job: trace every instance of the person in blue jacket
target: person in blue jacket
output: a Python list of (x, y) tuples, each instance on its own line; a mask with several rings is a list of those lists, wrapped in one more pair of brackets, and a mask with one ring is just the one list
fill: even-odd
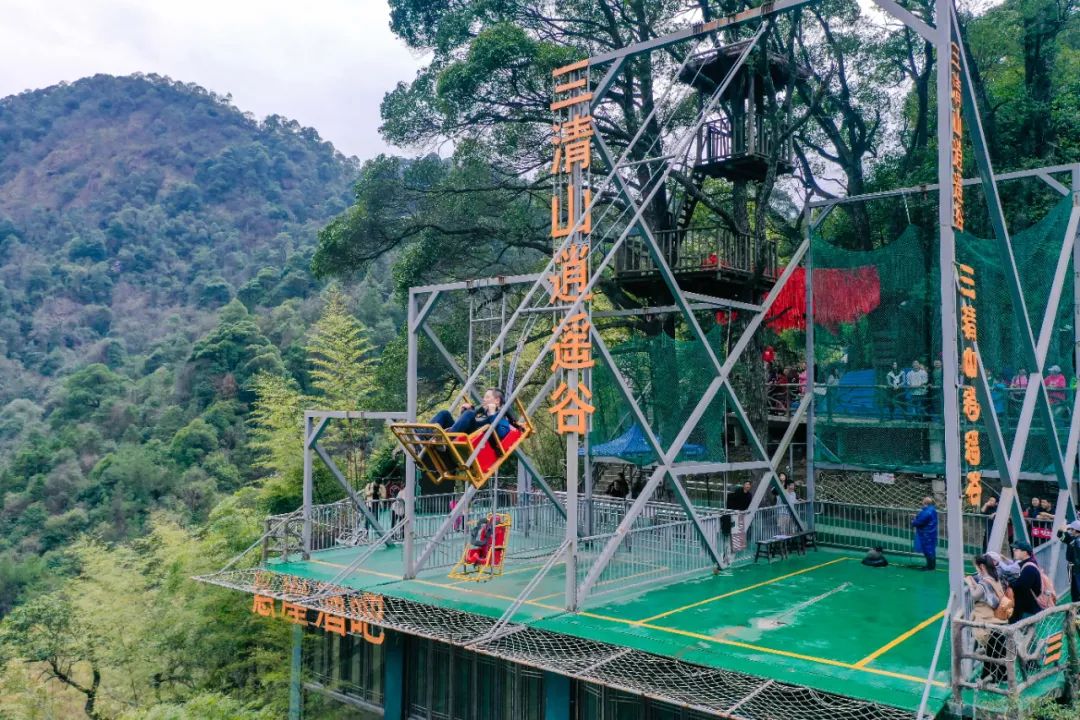
[(916, 552), (923, 554), (926, 560), (926, 565), (923, 570), (935, 570), (938, 532), (938, 514), (934, 500), (930, 497), (924, 497), (923, 502), (923, 508), (912, 521), (912, 525), (915, 529), (914, 548)]
[[(491, 424), (499, 412), (504, 402), (504, 395), (502, 391), (496, 388), (488, 388), (483, 396), (481, 408), (474, 408), (469, 402), (462, 403), (462, 413), (456, 421), (448, 410), (441, 410), (433, 417), (431, 423), (439, 425), (450, 432), (459, 432), (470, 434), (486, 425)], [(496, 426), (496, 432), (502, 440), (510, 431), (512, 426), (515, 422), (510, 413), (506, 413)]]

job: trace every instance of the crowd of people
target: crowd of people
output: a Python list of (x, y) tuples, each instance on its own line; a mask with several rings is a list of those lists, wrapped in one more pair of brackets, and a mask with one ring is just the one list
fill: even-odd
[[(1035, 547), (1056, 538), (1065, 545), (1065, 558), (1069, 571), (1071, 600), (1080, 599), (1080, 520), (1074, 520), (1053, 533), (1054, 505), (1047, 499), (1033, 498), (1024, 514), (1031, 532), (1032, 542), (1017, 540), (1010, 543), (1011, 559), (992, 551), (974, 557), (975, 572), (965, 578), (969, 608), (972, 619), (982, 624), (973, 633), (985, 657), (992, 659), (983, 663), (982, 680), (994, 683), (1007, 680), (1007, 639), (1001, 631), (994, 630), (994, 626), (1014, 624), (1055, 605), (1057, 601), (1052, 582), (1037, 560)], [(938, 516), (935, 501), (927, 496), (920, 511), (912, 520), (915, 551), (925, 556), (924, 570), (935, 570), (938, 538)], [(1032, 636), (1020, 635), (1016, 649), (1019, 659), (1031, 670), (1038, 666), (1040, 649)], [(875, 567), (887, 565), (882, 548), (873, 548), (862, 563)], [(990, 498), (980, 509), (991, 518), (998, 509), (997, 498)]]
[[(938, 358), (928, 365), (917, 358), (904, 365), (894, 360), (873, 386), (856, 385), (851, 388), (860, 391), (875, 390), (875, 401), (882, 417), (887, 419), (926, 418), (941, 415), (943, 378), (942, 362)], [(796, 405), (809, 388), (806, 362), (795, 365), (780, 366), (776, 363), (768, 363), (767, 374), (770, 406), (774, 412), (783, 414)], [(1030, 373), (1022, 366), (1016, 372), (1006, 369), (996, 373), (988, 370), (988, 381), (995, 410), (999, 416), (1018, 416), (1023, 403), (1024, 393), (1030, 381)], [(1074, 376), (1070, 381), (1057, 364), (1049, 367), (1043, 380), (1052, 410), (1057, 417), (1069, 417), (1079, 380)], [(824, 404), (822, 410), (829, 412), (844, 405), (837, 396), (847, 366), (844, 361), (815, 371), (814, 392)]]

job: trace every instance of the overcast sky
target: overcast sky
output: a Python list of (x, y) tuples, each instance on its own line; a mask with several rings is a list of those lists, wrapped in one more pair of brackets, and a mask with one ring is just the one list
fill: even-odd
[(260, 118), (277, 113), (313, 127), (345, 154), (367, 158), (390, 149), (377, 134), (381, 97), (399, 81), (412, 79), (423, 60), (390, 33), (387, 0), (89, 0), (0, 0), (0, 97), (100, 73), (123, 75), (139, 72), (163, 74), (177, 80), (197, 83), (222, 95), (232, 93), (234, 105)]

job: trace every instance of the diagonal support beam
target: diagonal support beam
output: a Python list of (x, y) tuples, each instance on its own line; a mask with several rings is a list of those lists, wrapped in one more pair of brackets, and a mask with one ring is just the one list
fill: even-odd
[[(659, 458), (665, 455), (661, 444), (618, 368), (603, 339), (595, 327), (591, 327), (591, 333), (594, 344), (609, 368), (624, 399), (629, 405), (639, 426), (643, 429), (647, 442)], [(723, 561), (715, 545), (714, 539), (704, 530), (701, 521), (680, 480), (669, 464), (665, 466), (666, 474), (675, 492), (679, 503), (693, 524), (699, 538), (717, 567), (723, 567)]]
[(329, 469), (334, 477), (344, 490), (352, 502), (363, 515), (372, 528), (381, 535), (385, 532), (381, 524), (362, 499), (357, 495), (332, 458), (316, 441), (311, 447)]
[(927, 42), (933, 44), (937, 43), (940, 35), (936, 29), (901, 6), (894, 0), (875, 0), (876, 4), (883, 10), (902, 22), (909, 28), (917, 33)]

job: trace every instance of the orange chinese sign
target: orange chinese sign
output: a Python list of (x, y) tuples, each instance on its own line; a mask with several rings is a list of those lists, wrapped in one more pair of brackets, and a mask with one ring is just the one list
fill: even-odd
[(956, 43), (951, 43), (951, 50), (951, 155), (953, 210), (953, 226), (961, 232), (964, 228), (964, 208), (962, 167), (963, 163), (962, 130), (962, 95), (960, 59), (960, 50)]
[[(258, 594), (254, 596), (252, 612), (263, 617), (280, 617), (291, 623), (305, 627), (310, 626), (321, 628), (324, 632), (337, 634), (343, 637), (348, 634), (359, 635), (372, 644), (382, 644), (385, 638), (383, 630), (376, 624), (382, 622), (384, 602), (382, 596), (366, 593), (359, 596), (350, 596), (347, 606), (345, 596), (332, 596), (324, 599), (324, 609), (314, 611), (294, 602), (282, 601), (278, 611), (274, 597)], [(285, 582), (301, 583), (310, 586), (308, 581), (288, 577)], [(311, 620), (311, 613), (315, 613), (315, 620)]]
[[(977, 340), (978, 319), (974, 302), (977, 298), (974, 268), (958, 262), (957, 269), (958, 288), (960, 296), (959, 318), (961, 345), (961, 394), (960, 399), (963, 418), (970, 423), (977, 423), (983, 414), (973, 382), (979, 382), (979, 359), (975, 347)], [(981, 443), (978, 428), (967, 429), (963, 436), (964, 462), (969, 466), (964, 493), (970, 505), (979, 506), (982, 498)]]
[(554, 183), (551, 205), (551, 235), (553, 239), (569, 238), (569, 246), (559, 249), (555, 257), (555, 273), (550, 276), (552, 304), (575, 304), (581, 301), (581, 307), (561, 322), (553, 348), (552, 371), (565, 374), (550, 398), (557, 432), (585, 434), (594, 407), (590, 403), (591, 391), (578, 375), (578, 371), (593, 367), (590, 314), (585, 303), (590, 300), (589, 234), (591, 230), (591, 190), (587, 185), (591, 160), (594, 129), (591, 113), (592, 94), (588, 88), (588, 63), (583, 61), (554, 70), (554, 97), (550, 107), (555, 116), (552, 139), (554, 155), (551, 167)]

